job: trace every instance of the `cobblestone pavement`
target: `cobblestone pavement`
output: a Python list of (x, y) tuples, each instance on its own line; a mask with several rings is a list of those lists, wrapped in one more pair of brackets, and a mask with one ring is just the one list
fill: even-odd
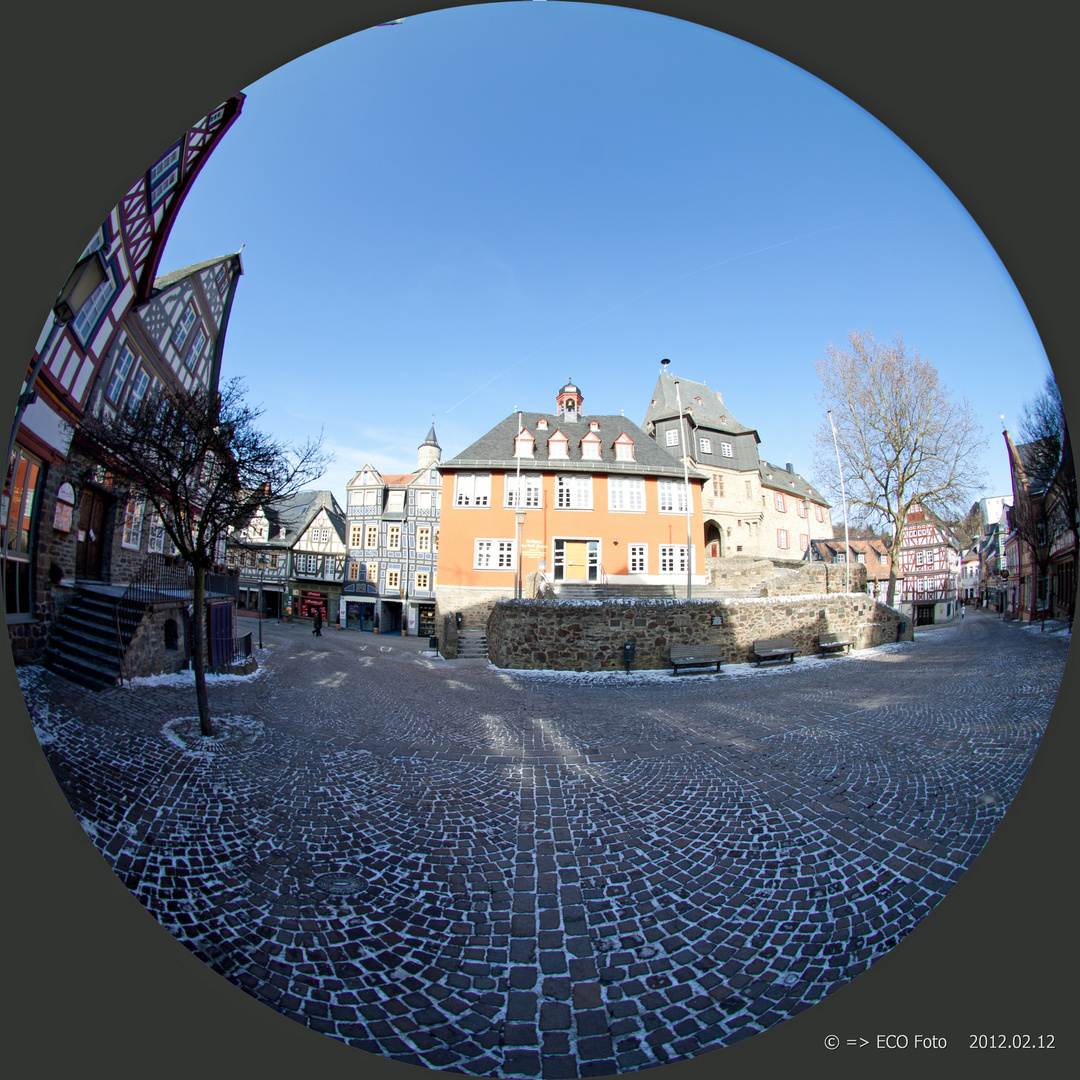
[(301, 1023), (367, 1050), (430, 1068), (501, 1077), (586, 1077), (648, 1067), (732, 1043), (803, 1010), (865, 969), (934, 907), (985, 844), (1021, 783), (1047, 722), (1064, 667), (1068, 636), (1036, 633), (976, 611), (956, 626), (920, 629), (916, 642), (774, 668), (729, 667), (720, 675), (509, 673), (477, 661), (441, 661), (418, 641), (330, 630), (316, 640), (305, 627), (264, 623), (263, 667), (254, 678), (212, 683), (209, 696), (220, 734), (208, 741), (193, 733), (194, 689), (164, 685), (88, 694), (41, 669), (21, 669), (24, 691), (55, 774), (88, 833), (124, 882), (161, 923), (220, 974)]

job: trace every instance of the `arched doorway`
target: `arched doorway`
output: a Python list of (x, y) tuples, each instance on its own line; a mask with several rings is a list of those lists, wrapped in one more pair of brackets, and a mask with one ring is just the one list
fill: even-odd
[(719, 558), (723, 556), (723, 539), (722, 530), (716, 522), (710, 520), (705, 523), (705, 544), (706, 556), (709, 558)]

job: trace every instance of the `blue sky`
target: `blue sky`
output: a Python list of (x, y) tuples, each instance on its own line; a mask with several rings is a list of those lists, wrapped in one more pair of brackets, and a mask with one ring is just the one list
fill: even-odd
[(948, 388), (972, 401), (988, 436), (985, 495), (1010, 492), (999, 412), (1014, 430), (1020, 405), (1040, 389), (1050, 369), (1032, 322), (1004, 267), (965, 210), (921, 160), (870, 115), (827, 85), (777, 57), (706, 28), (647, 12), (551, 1), (450, 9), (367, 30), (302, 57), (249, 87), (242, 116), (206, 165), (179, 216), (160, 266), (163, 272), (241, 247), (245, 267), (228, 332), (223, 377), (244, 376), (265, 428), (295, 442), (322, 431), (336, 461), (318, 483), (343, 500), (348, 479), (367, 460), (386, 472), (408, 472), (433, 419), (446, 461), (515, 409), (553, 410), (555, 391), (571, 376), (584, 393), (586, 414), (620, 413), (640, 424), (664, 356), (674, 373), (719, 390), (734, 417), (759, 431), (762, 456), (814, 479), (812, 433), (823, 420), (813, 362), (853, 329), (871, 329), (880, 341), (896, 335), (935, 364)]

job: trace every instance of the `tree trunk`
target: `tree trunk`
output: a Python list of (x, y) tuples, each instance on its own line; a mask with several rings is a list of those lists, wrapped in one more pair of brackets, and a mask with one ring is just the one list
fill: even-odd
[(197, 701), (201, 733), (204, 737), (214, 735), (210, 714), (205, 675), (206, 642), (205, 567), (196, 564), (193, 568), (194, 574), (194, 623), (193, 630), (194, 654), (193, 658)]

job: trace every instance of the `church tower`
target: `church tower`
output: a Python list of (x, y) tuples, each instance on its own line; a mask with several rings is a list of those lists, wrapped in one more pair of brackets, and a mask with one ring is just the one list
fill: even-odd
[(418, 449), (418, 471), (432, 467), (438, 464), (441, 459), (441, 448), (438, 444), (433, 423), (427, 436)]

